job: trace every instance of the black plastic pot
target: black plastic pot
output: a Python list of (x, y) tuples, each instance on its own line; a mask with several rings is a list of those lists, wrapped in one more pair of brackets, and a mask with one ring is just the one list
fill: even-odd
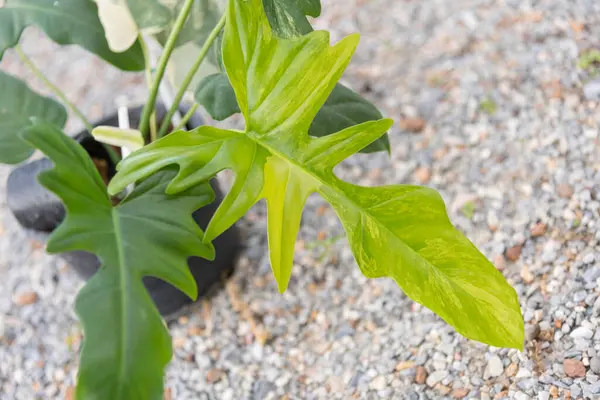
[[(65, 210), (63, 204), (55, 195), (44, 188), (37, 182), (37, 174), (52, 167), (52, 162), (45, 158), (16, 167), (10, 174), (7, 184), (7, 204), (17, 220), (24, 228), (47, 234), (51, 233), (65, 218)], [(197, 257), (189, 257), (188, 265), (198, 287), (199, 298), (207, 293), (212, 286), (231, 274), (236, 258), (242, 246), (238, 229), (234, 226), (220, 236), (213, 242), (216, 252), (216, 260), (210, 261)], [(166, 282), (154, 277), (145, 277), (144, 283), (161, 314), (165, 315), (173, 313), (191, 301), (186, 295)], [(99, 269), (100, 263), (98, 258), (90, 253), (77, 251), (61, 254), (61, 256), (77, 273), (82, 278), (87, 280)], [(85, 130), (74, 137), (93, 158), (106, 160), (109, 166), (108, 171), (110, 177), (115, 174), (115, 166), (110, 163), (106, 150)], [(211, 183), (216, 194), (216, 200), (211, 204), (196, 211), (192, 216), (201, 228), (204, 230), (224, 197), (215, 180)], [(130, 110), (130, 126), (138, 126), (142, 107)], [(96, 125), (118, 126), (118, 116), (114, 115), (96, 123)], [(193, 115), (188, 124), (188, 130), (204, 124), (199, 115)], [(161, 120), (165, 112), (164, 106), (159, 106), (157, 110), (157, 120)], [(183, 106), (181, 110), (182, 116), (188, 110)]]

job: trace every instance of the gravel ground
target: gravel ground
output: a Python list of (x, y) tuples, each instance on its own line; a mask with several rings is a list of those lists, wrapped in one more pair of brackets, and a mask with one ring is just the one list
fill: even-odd
[[(356, 267), (334, 212), (318, 197), (309, 198), (298, 243), (296, 263), (288, 292), (279, 296), (267, 262), (264, 207), (256, 207), (242, 223), (249, 244), (231, 281), (213, 297), (188, 309), (170, 323), (176, 353), (167, 375), (167, 399), (463, 399), (600, 399), (600, 218), (600, 149), (598, 127), (600, 120), (600, 84), (593, 66), (577, 66), (582, 55), (592, 48), (600, 49), (600, 3), (593, 0), (426, 0), (333, 0), (324, 2), (324, 16), (315, 24), (332, 29), (334, 39), (355, 31), (363, 32), (362, 42), (344, 80), (382, 107), (385, 113), (398, 121), (391, 133), (392, 159), (379, 155), (354, 157), (339, 168), (342, 177), (368, 185), (387, 183), (421, 183), (438, 189), (446, 199), (452, 219), (505, 275), (519, 294), (526, 324), (526, 351), (491, 348), (462, 338), (428, 310), (410, 301), (390, 279), (366, 280)], [(44, 255), (42, 243), (21, 231), (4, 205), (4, 182), (9, 169), (0, 167), (0, 388), (4, 399), (65, 398), (74, 382), (81, 332), (71, 308), (80, 281), (59, 259)], [(126, 93), (133, 100), (143, 97), (143, 78), (138, 75), (124, 75), (75, 49), (59, 49), (32, 32), (24, 48), (94, 118), (113, 109), (116, 95)], [(27, 75), (11, 53), (1, 62), (2, 70)]]

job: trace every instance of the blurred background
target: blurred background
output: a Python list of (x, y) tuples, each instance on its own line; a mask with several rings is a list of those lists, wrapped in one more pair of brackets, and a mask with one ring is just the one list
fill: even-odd
[[(166, 378), (165, 399), (499, 399), (600, 398), (600, 287), (600, 107), (600, 3), (592, 0), (395, 0), (331, 0), (323, 2), (323, 16), (313, 21), (315, 28), (331, 30), (334, 41), (358, 30), (362, 36), (359, 48), (342, 81), (371, 101), (396, 122), (390, 133), (391, 154), (356, 155), (338, 168), (340, 177), (365, 185), (412, 183), (429, 186), (443, 193), (452, 221), (478, 246), (517, 290), (526, 322), (526, 350), (496, 349), (465, 339), (428, 310), (408, 299), (391, 279), (365, 280), (354, 262), (341, 227), (332, 209), (319, 196), (310, 197), (304, 212), (292, 278), (287, 292), (280, 296), (268, 263), (265, 210), (260, 203), (241, 223), (247, 248), (242, 254), (232, 278), (212, 296), (169, 320), (175, 354)], [(5, 181), (11, 168), (0, 165), (0, 391), (2, 399), (71, 399), (82, 333), (72, 309), (74, 296), (83, 283), (60, 259), (44, 254), (44, 243), (21, 230), (5, 205)], [(21, 47), (92, 121), (114, 111), (118, 97), (125, 96), (130, 105), (142, 104), (146, 91), (143, 73), (123, 73), (77, 47), (59, 47), (34, 28), (27, 30)], [(1, 70), (25, 78), (34, 90), (49, 94), (10, 49), (0, 63)], [(73, 134), (82, 128), (78, 119), (70, 118), (67, 130)]]

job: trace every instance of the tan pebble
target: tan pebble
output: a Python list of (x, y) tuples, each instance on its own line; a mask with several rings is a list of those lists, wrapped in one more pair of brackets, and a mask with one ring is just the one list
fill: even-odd
[(224, 373), (221, 369), (213, 368), (207, 372), (206, 379), (207, 383), (214, 383), (220, 381), (223, 377)]
[(421, 184), (424, 184), (428, 182), (431, 178), (431, 172), (430, 168), (426, 167), (418, 167), (414, 174), (415, 179)]
[(558, 195), (563, 198), (567, 199), (571, 198), (574, 192), (574, 190), (572, 186), (568, 184), (558, 184), (556, 188)]
[(517, 245), (507, 249), (505, 253), (507, 259), (513, 262), (517, 261), (520, 257), (522, 249), (522, 245)]
[(559, 392), (557, 387), (555, 386), (551, 386), (549, 391), (553, 398), (558, 398)]
[(518, 369), (518, 364), (514, 363), (512, 363), (506, 368), (505, 373), (505, 374), (507, 377), (511, 377), (515, 375)]
[(415, 363), (412, 361), (402, 361), (398, 363), (395, 368), (395, 371), (400, 371), (415, 367)]
[(470, 391), (469, 389), (463, 388), (458, 388), (460, 389), (455, 389), (452, 393), (452, 397), (456, 399), (462, 399), (467, 396), (467, 395)]
[(416, 370), (415, 381), (418, 384), (425, 384), (427, 377), (428, 374), (427, 373), (426, 369), (422, 366), (418, 366)]
[(173, 346), (177, 349), (183, 348), (187, 340), (185, 337), (175, 337), (173, 340)]
[(507, 389), (496, 394), (494, 397), (495, 400), (498, 399), (502, 399), (508, 397), (508, 393)]
[(426, 121), (422, 118), (406, 118), (401, 121), (400, 124), (401, 129), (412, 133), (419, 133), (424, 129), (426, 125)]
[(528, 266), (526, 265), (524, 265), (521, 271), (520, 275), (524, 282), (528, 284), (532, 282), (534, 282), (533, 281), (535, 277), (529, 270)]
[(437, 161), (441, 160), (448, 152), (448, 148), (447, 147), (443, 147), (441, 148), (436, 150), (433, 154), (433, 159)]
[(165, 388), (164, 391), (164, 400), (172, 400), (172, 397), (171, 388)]
[(500, 255), (495, 256), (493, 260), (493, 263), (496, 268), (501, 271), (505, 269), (506, 265), (506, 260), (504, 256), (500, 254)]
[(563, 322), (562, 320), (558, 319), (557, 318), (554, 322), (554, 325), (556, 329), (561, 329)]
[(74, 398), (75, 393), (74, 386), (70, 386), (66, 389), (65, 396), (65, 400), (74, 400), (75, 396)]
[(544, 223), (538, 222), (540, 223), (536, 223), (531, 229), (530, 232), (533, 237), (537, 237), (542, 236), (546, 233), (547, 227), (548, 226)]
[(565, 374), (569, 377), (584, 377), (586, 373), (585, 367), (582, 361), (574, 359), (565, 359), (563, 363), (564, 370)]
[(178, 323), (182, 325), (186, 325), (189, 321), (189, 318), (186, 316), (180, 316), (178, 319)]
[(373, 169), (369, 171), (368, 175), (369, 179), (373, 180), (373, 181), (377, 180), (381, 177), (382, 173), (382, 170), (379, 168), (373, 168)]
[(28, 291), (30, 292), (26, 292), (16, 295), (14, 299), (14, 303), (19, 306), (31, 305), (32, 304), (36, 303), (39, 299), (37, 293), (33, 291)]

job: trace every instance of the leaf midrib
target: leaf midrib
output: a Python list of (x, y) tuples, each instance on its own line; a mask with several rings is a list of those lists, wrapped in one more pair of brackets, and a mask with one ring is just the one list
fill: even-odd
[(122, 294), (120, 297), (121, 303), (121, 343), (120, 341), (121, 348), (118, 367), (119, 385), (119, 398), (121, 397), (123, 386), (123, 382), (125, 382), (125, 372), (127, 363), (126, 359), (127, 359), (124, 343), (127, 341), (127, 329), (125, 329), (128, 319), (126, 299), (127, 288), (126, 284), (128, 280), (126, 268), (124, 268), (125, 263), (124, 250), (120, 244), (126, 242), (121, 240), (120, 225), (118, 208), (114, 208), (111, 212), (113, 223), (113, 229), (116, 247), (118, 255), (119, 265), (119, 281)]

